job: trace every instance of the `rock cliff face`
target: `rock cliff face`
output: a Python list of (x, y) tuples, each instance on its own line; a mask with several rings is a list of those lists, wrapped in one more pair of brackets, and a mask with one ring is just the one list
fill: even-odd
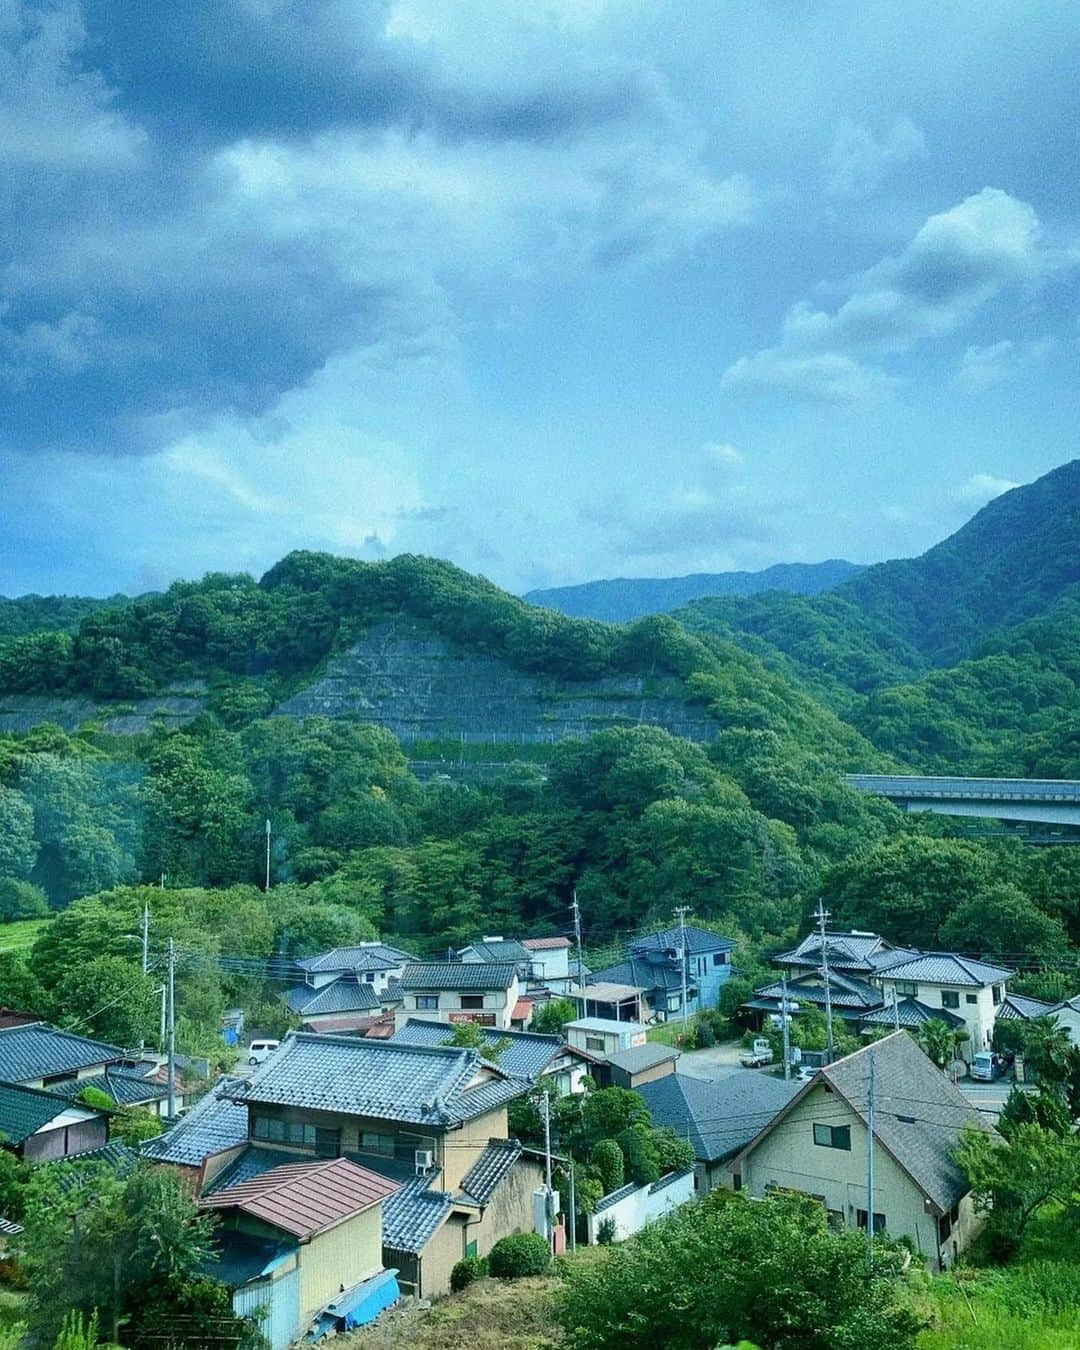
[(0, 694), (0, 732), (26, 732), (43, 723), (50, 723), (72, 733), (91, 721), (100, 722), (104, 730), (114, 735), (132, 735), (147, 732), (160, 723), (167, 729), (174, 729), (189, 722), (203, 710), (204, 700), (201, 690), (187, 687), (182, 691), (170, 691), (129, 704), (101, 706), (84, 697), (67, 698), (39, 695)]
[(331, 658), (321, 678), (280, 705), (276, 713), (295, 717), (348, 715), (387, 728), (403, 741), (456, 739), (471, 743), (544, 743), (620, 725), (655, 724), (688, 739), (701, 741), (713, 738), (717, 725), (698, 707), (680, 697), (674, 680), (657, 687), (647, 677), (632, 675), (577, 682), (518, 671), (496, 656), (457, 648), (415, 620), (400, 618), (377, 625), (348, 651)]

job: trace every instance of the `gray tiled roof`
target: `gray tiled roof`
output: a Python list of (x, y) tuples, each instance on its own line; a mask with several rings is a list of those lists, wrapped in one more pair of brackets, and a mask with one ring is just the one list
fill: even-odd
[(713, 1081), (676, 1073), (643, 1085), (636, 1089), (644, 1099), (652, 1115), (654, 1125), (671, 1127), (679, 1136), (690, 1140), (698, 1160), (712, 1162), (731, 1156), (752, 1139), (800, 1090), (801, 1085), (749, 1070), (741, 1070), (724, 1079)]
[(306, 1018), (337, 1013), (374, 1010), (381, 1006), (380, 1001), (371, 985), (348, 976), (343, 976), (317, 989), (307, 985), (296, 986), (285, 992), (285, 1001), (290, 1010)]
[[(687, 952), (691, 954), (705, 954), (715, 952), (731, 952), (736, 945), (733, 940), (693, 925), (685, 925), (685, 943)], [(638, 937), (629, 943), (629, 948), (633, 951), (678, 949), (682, 941), (681, 930), (676, 926)]]
[(68, 1105), (49, 1092), (7, 1083), (0, 1083), (0, 1135), (10, 1144), (17, 1145), (68, 1109)]
[(494, 963), (510, 961), (516, 963), (532, 961), (531, 953), (517, 939), (501, 939), (476, 941), (459, 950), (458, 956), (463, 957), (465, 952), (472, 951), (485, 963)]
[[(566, 1048), (561, 1036), (483, 1028), (485, 1046), (503, 1045), (503, 1050), (493, 1059), (500, 1070), (512, 1077), (532, 1080), (539, 1076), (551, 1061)], [(453, 1029), (445, 1023), (411, 1018), (391, 1038), (392, 1043), (423, 1045), (445, 1045)]]
[(299, 969), (309, 972), (328, 972), (358, 970), (380, 970), (402, 965), (415, 959), (411, 954), (384, 943), (373, 943), (342, 947), (312, 957), (298, 960), (294, 963)]
[(50, 1086), (46, 1091), (72, 1102), (87, 1088), (93, 1088), (106, 1094), (119, 1106), (137, 1106), (164, 1099), (168, 1094), (167, 1084), (137, 1076), (131, 1073), (107, 1072), (102, 1074)]
[(522, 1145), (515, 1139), (492, 1139), (476, 1161), (462, 1179), (461, 1190), (482, 1206), (486, 1206), (499, 1186), (509, 1173), (522, 1154)]
[(206, 1157), (243, 1143), (248, 1137), (248, 1115), (246, 1106), (236, 1103), (224, 1094), (235, 1089), (241, 1080), (222, 1079), (165, 1133), (142, 1144), (140, 1149), (144, 1155), (158, 1161), (193, 1167), (198, 1167)]
[(431, 1178), (418, 1177), (383, 1202), (383, 1246), (393, 1250), (415, 1254), (420, 1252), (440, 1226), (451, 1208), (452, 1198), (448, 1193), (430, 1189)]
[(120, 1059), (126, 1054), (120, 1047), (59, 1030), (43, 1022), (0, 1029), (0, 1080), (16, 1083), (22, 1083), (60, 1073), (72, 1072)]
[[(881, 992), (867, 982), (829, 970), (830, 1000), (834, 1008), (839, 1007), (857, 1009), (878, 1007), (884, 1001)], [(803, 1001), (823, 1004), (825, 997), (824, 985), (816, 982), (818, 977), (804, 976), (787, 982), (787, 994), (789, 1001)], [(778, 981), (754, 991), (759, 998), (776, 1000), (778, 1007), (783, 998), (783, 983)]]
[(135, 1150), (116, 1139), (92, 1150), (51, 1160), (44, 1165), (56, 1170), (56, 1180), (62, 1190), (67, 1190), (75, 1183), (79, 1174), (77, 1169), (89, 1165), (108, 1168), (121, 1177), (125, 1177), (133, 1170), (141, 1155)]
[(996, 1012), (996, 1019), (1009, 1020), (1029, 1020), (1050, 1014), (1058, 1005), (1013, 993), (1007, 993)]
[[(932, 1063), (905, 1031), (897, 1032), (822, 1069), (793, 1101), (829, 1086), (865, 1124), (867, 1109), (870, 1055), (875, 1059), (875, 1137), (940, 1212), (947, 1211), (967, 1193), (968, 1185), (953, 1157), (962, 1128), (969, 1125), (986, 1131), (989, 1127), (955, 1085)], [(798, 1140), (789, 1143), (792, 1170), (799, 1171)]]
[[(635, 987), (650, 992), (657, 990), (669, 992), (681, 989), (683, 975), (680, 964), (676, 961), (649, 961), (631, 954), (624, 960), (593, 972), (587, 981), (586, 992), (589, 984), (610, 983)], [(694, 987), (694, 981), (692, 977), (688, 982), (688, 989)]]
[[(230, 1092), (239, 1101), (294, 1106), (402, 1122), (448, 1125), (462, 1122), (527, 1091), (526, 1083), (508, 1078), (482, 1061), (478, 1051), (453, 1047), (423, 1046), (388, 1040), (296, 1033), (286, 1038), (278, 1051), (261, 1065), (246, 1083), (238, 1083)], [(470, 1089), (469, 1084), (483, 1074), (479, 1085)]]
[(512, 962), (475, 962), (471, 963), (455, 962), (415, 962), (406, 966), (401, 977), (402, 988), (406, 991), (417, 990), (473, 990), (506, 989), (517, 975), (517, 966)]
[(612, 1054), (607, 1057), (608, 1064), (619, 1068), (628, 1073), (635, 1073), (678, 1058), (680, 1052), (672, 1047), (656, 1042), (647, 1042), (646, 1044), (629, 1048)]
[(964, 1025), (963, 1018), (945, 1008), (932, 1008), (913, 998), (908, 997), (898, 1000), (895, 1011), (891, 1002), (873, 1010), (862, 1018), (863, 1023), (872, 1025), (895, 1026), (897, 1021), (902, 1028), (915, 1028), (931, 1020), (940, 1020), (951, 1026), (958, 1027)]
[(1004, 981), (1013, 975), (1015, 971), (946, 952), (919, 953), (913, 959), (889, 966), (882, 978), (910, 982), (937, 983), (948, 985), (980, 987)]

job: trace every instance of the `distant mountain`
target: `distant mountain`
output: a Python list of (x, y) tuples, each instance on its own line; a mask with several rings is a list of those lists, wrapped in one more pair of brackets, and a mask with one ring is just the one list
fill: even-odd
[(572, 586), (533, 590), (523, 597), (529, 603), (557, 610), (571, 617), (591, 618), (611, 622), (628, 622), (640, 617), (670, 611), (697, 599), (709, 596), (751, 596), (768, 590), (803, 595), (815, 595), (829, 590), (863, 570), (860, 565), (837, 559), (817, 563), (777, 564), (758, 572), (738, 571), (719, 573), (701, 573), (672, 578), (624, 578), (594, 581)]
[(75, 631), (84, 616), (102, 608), (122, 603), (129, 597), (121, 595), (104, 598), (58, 595), (50, 596), (28, 594), (13, 598), (0, 597), (0, 637), (17, 636), (34, 632), (51, 631)]

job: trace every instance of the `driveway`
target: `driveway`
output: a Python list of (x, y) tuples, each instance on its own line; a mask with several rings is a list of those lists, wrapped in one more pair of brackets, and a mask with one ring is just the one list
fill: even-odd
[(716, 1044), (706, 1049), (683, 1051), (677, 1063), (677, 1071), (688, 1076), (715, 1081), (729, 1076), (740, 1069), (739, 1056), (743, 1050), (741, 1040), (737, 1039)]

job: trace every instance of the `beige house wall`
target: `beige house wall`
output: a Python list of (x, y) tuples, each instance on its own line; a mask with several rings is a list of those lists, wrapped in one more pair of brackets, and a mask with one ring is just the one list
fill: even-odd
[[(863, 1121), (836, 1095), (819, 1083), (780, 1121), (742, 1161), (742, 1187), (761, 1198), (774, 1190), (791, 1190), (818, 1197), (837, 1223), (857, 1227), (857, 1210), (867, 1208), (867, 1131)], [(887, 1231), (894, 1237), (910, 1236), (935, 1270), (941, 1267), (937, 1216), (909, 1176), (878, 1141), (875, 1150), (874, 1212), (884, 1214)], [(851, 1133), (851, 1151), (814, 1144), (812, 1125), (816, 1122), (834, 1127), (849, 1124)], [(960, 1220), (944, 1249), (949, 1258), (966, 1245), (975, 1227), (969, 1203), (961, 1208)]]
[[(969, 1062), (974, 1054), (990, 1047), (996, 1016), (997, 1007), (993, 999), (993, 986), (987, 986), (976, 989), (945, 985), (917, 983), (914, 998), (933, 1010), (942, 1009), (962, 1018), (969, 1035), (968, 1041), (960, 1045), (961, 1056)], [(960, 1004), (957, 1008), (945, 1009), (942, 998), (944, 992), (956, 993)], [(886, 975), (879, 981), (887, 1002), (891, 1001), (894, 984)], [(974, 995), (975, 1003), (967, 1002), (968, 995)], [(1002, 983), (1001, 988), (1004, 994), (1006, 986)], [(899, 994), (900, 999), (909, 995)]]
[(507, 1139), (507, 1110), (503, 1107), (463, 1124), (460, 1128), (446, 1133), (440, 1158), (443, 1170), (443, 1177), (439, 1187), (453, 1193), (460, 1188), (462, 1179), (477, 1160), (491, 1139)]
[(382, 1269), (381, 1206), (377, 1204), (328, 1230), (317, 1234), (300, 1248), (301, 1294), (302, 1321), (306, 1322), (339, 1294), (342, 1285), (347, 1289)]
[[(419, 1008), (416, 1003), (419, 996), (427, 996), (422, 988), (404, 993), (402, 1008), (395, 1012), (395, 1028), (400, 1029), (410, 1017), (418, 1017), (433, 1021), (449, 1021), (451, 1013), (483, 1013), (492, 1015), (496, 1026), (503, 1030), (509, 1029), (513, 1009), (520, 996), (520, 986), (516, 975), (507, 989), (487, 990), (456, 990), (428, 991), (438, 997), (438, 1008)], [(483, 1009), (462, 1009), (462, 993), (468, 996), (482, 995)]]

